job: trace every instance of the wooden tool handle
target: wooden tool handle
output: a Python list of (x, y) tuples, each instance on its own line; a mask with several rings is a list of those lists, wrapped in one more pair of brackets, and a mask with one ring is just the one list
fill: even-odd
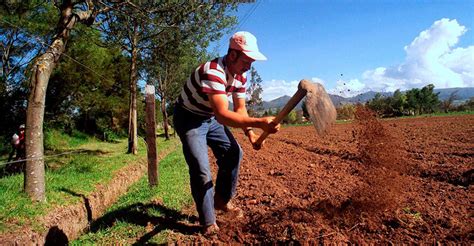
[[(291, 98), (287, 103), (285, 106), (274, 119), (273, 122), (276, 125), (280, 123), (296, 106), (306, 95), (307, 91), (299, 86), (298, 90), (297, 91)], [(255, 150), (256, 149), (260, 149), (264, 140), (267, 138), (270, 133), (266, 132), (263, 132), (258, 139), (254, 145)]]

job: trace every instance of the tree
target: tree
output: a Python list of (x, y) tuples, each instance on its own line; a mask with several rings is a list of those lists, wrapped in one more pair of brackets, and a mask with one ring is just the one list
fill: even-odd
[(349, 120), (354, 119), (354, 116), (356, 108), (353, 104), (344, 104), (335, 109), (337, 110), (337, 119), (345, 120)]
[[(168, 127), (169, 119), (169, 112), (170, 103), (174, 102), (178, 96), (184, 83), (188, 77), (190, 72), (201, 62), (207, 58), (205, 50), (197, 47), (195, 43), (188, 39), (180, 42), (171, 42), (165, 47), (161, 47), (163, 42), (157, 42), (158, 46), (153, 49), (151, 59), (145, 68), (150, 82), (157, 85), (156, 93), (160, 101), (160, 108), (165, 136), (168, 141), (169, 138), (169, 131)], [(167, 38), (167, 40), (173, 40), (177, 35), (170, 34), (172, 37)]]
[(407, 107), (413, 114), (432, 113), (439, 104), (439, 99), (438, 97), (439, 93), (434, 93), (434, 85), (430, 84), (421, 88), (423, 89), (414, 88), (406, 92), (407, 103)]
[(407, 109), (408, 109), (410, 114), (414, 115), (422, 113), (421, 112), (421, 105), (419, 101), (419, 94), (420, 92), (418, 88), (414, 88), (410, 90), (409, 89), (406, 93), (407, 101)]
[(422, 113), (433, 113), (435, 109), (439, 104), (439, 99), (438, 97), (439, 93), (434, 93), (434, 85), (432, 84), (428, 84), (428, 85), (423, 87), (420, 91), (419, 97), (420, 96), (421, 109)]
[[(177, 28), (166, 29), (159, 36), (155, 37), (151, 51), (151, 59), (147, 71), (149, 79), (154, 81), (157, 85), (157, 94), (161, 102), (161, 110), (166, 139), (169, 139), (168, 124), (169, 121), (168, 116), (172, 108), (171, 102), (175, 101), (179, 94), (184, 83), (193, 69), (200, 63), (210, 58), (207, 55), (206, 49), (210, 41), (219, 39), (227, 29), (236, 24), (235, 17), (229, 16), (227, 10), (236, 8), (236, 2), (229, 1), (224, 4), (208, 3), (197, 7), (196, 11), (191, 15), (178, 18), (176, 24)], [(182, 6), (178, 6), (182, 9), (191, 9), (197, 6), (192, 3)]]
[(392, 99), (391, 97), (390, 101), (390, 105), (395, 116), (400, 116), (404, 114), (405, 108), (407, 104), (407, 96), (398, 89), (393, 93)]
[(387, 99), (388, 98), (384, 98), (381, 93), (376, 93), (374, 97), (374, 98), (367, 102), (367, 105), (368, 107), (379, 115), (383, 116), (386, 114), (388, 106)]
[(297, 114), (295, 110), (291, 110), (293, 111), (289, 111), (291, 112), (287, 114), (283, 120), (284, 123), (288, 124), (292, 124), (296, 123), (298, 119), (297, 118)]
[(52, 23), (51, 18), (54, 13), (54, 9), (49, 5), (43, 2), (23, 1), (13, 1), (2, 1), (0, 4), (0, 50), (1, 56), (0, 63), (1, 67), (0, 74), (0, 112), (2, 115), (2, 123), (0, 126), (0, 134), (5, 134), (17, 129), (18, 125), (25, 122), (26, 114), (26, 109), (27, 87), (26, 82), (28, 71), (27, 66), (31, 61), (39, 52), (44, 51), (43, 43), (35, 39), (39, 36), (48, 38), (47, 32)]
[(447, 113), (453, 109), (453, 102), (458, 99), (457, 93), (458, 93), (457, 89), (456, 91), (453, 91), (446, 100), (442, 101), (440, 104), (441, 109), (446, 113)]
[(25, 175), (25, 190), (32, 200), (39, 201), (45, 201), (45, 190), (44, 163), (43, 128), (45, 101), (49, 79), (53, 70), (57, 65), (69, 39), (71, 31), (77, 23), (82, 23), (86, 25), (92, 25), (97, 15), (110, 9), (104, 6), (100, 7), (97, 2), (103, 3), (108, 1), (94, 1), (90, 0), (84, 1), (79, 1), (65, 0), (60, 3), (56, 2), (56, 6), (59, 10), (59, 20), (55, 30), (55, 33), (46, 51), (37, 57), (32, 64), (32, 69), (30, 79), (30, 86), (28, 99), (26, 127), (26, 158), (27, 156)]
[[(139, 62), (147, 62), (151, 61), (152, 54), (155, 47), (165, 47), (173, 42), (181, 43), (187, 40), (193, 40), (195, 44), (206, 47), (210, 41), (219, 36), (222, 28), (227, 27), (229, 20), (225, 14), (229, 6), (235, 7), (237, 3), (229, 2), (178, 2), (137, 1), (132, 4), (124, 5), (121, 12), (112, 12), (105, 20), (102, 30), (108, 33), (108, 37), (112, 42), (119, 43), (131, 57), (130, 72), (130, 92), (129, 133), (129, 144), (128, 153), (137, 154), (137, 123), (136, 98), (138, 74), (142, 71), (144, 79), (150, 79), (143, 70), (144, 66), (140, 66)], [(164, 107), (166, 106), (166, 102), (161, 102)], [(132, 12), (137, 14), (130, 15)]]
[(246, 93), (247, 95), (247, 101), (246, 103), (248, 108), (248, 112), (250, 116), (256, 116), (257, 112), (262, 109), (263, 101), (261, 95), (263, 91), (262, 86), (261, 87), (262, 80), (256, 69), (252, 66), (250, 72), (250, 78)]
[[(117, 47), (103, 47), (99, 31), (88, 27), (78, 26), (77, 32), (72, 33), (69, 44), (64, 56), (51, 76), (46, 97), (46, 103), (45, 122), (50, 126), (61, 128), (69, 132), (74, 128), (90, 134), (98, 135), (105, 140), (109, 139), (111, 134), (122, 134), (128, 119), (124, 116), (128, 111), (128, 104), (122, 99), (128, 96), (128, 71), (122, 68), (128, 66), (129, 61)], [(72, 61), (69, 57), (75, 57)]]

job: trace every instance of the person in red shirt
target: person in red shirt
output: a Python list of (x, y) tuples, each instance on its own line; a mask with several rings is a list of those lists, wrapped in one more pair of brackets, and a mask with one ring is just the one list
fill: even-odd
[(19, 128), (19, 132), (18, 137), (19, 135), (19, 142), (17, 146), (16, 145), (16, 150), (17, 152), (15, 160), (21, 160), (26, 159), (26, 154), (25, 135), (25, 126), (23, 123)]
[(15, 161), (12, 163), (7, 164), (5, 168), (2, 172), (11, 173), (15, 173), (23, 170), (24, 168), (24, 162), (20, 160), (22, 160), (26, 159), (25, 132), (25, 126), (23, 123), (19, 128), (17, 133), (13, 134), (11, 141), (11, 145), (12, 149), (9, 155), (8, 162)]
[[(246, 72), (251, 68), (251, 64), (257, 60), (266, 60), (265, 56), (259, 51), (256, 38), (250, 32), (236, 32), (230, 40), (229, 47), (226, 55), (205, 63), (196, 68), (187, 80), (175, 105), (173, 121), (175, 129), (181, 140), (183, 147), (183, 153), (189, 168), (191, 190), (196, 206), (203, 234), (208, 235), (215, 235), (219, 230), (216, 220), (216, 209), (232, 215), (236, 218), (243, 217), (243, 211), (230, 201), (235, 195), (243, 151), (228, 127), (241, 128), (251, 143), (255, 144), (258, 137), (253, 131), (252, 127), (259, 128), (270, 133), (276, 133), (281, 125), (273, 123), (274, 117), (265, 117), (259, 118), (249, 117), (245, 104), (245, 94)], [(209, 163), (208, 146), (210, 147), (217, 160), (218, 169), (215, 188), (213, 182)], [(228, 97), (232, 97), (233, 110), (229, 110), (229, 101)]]

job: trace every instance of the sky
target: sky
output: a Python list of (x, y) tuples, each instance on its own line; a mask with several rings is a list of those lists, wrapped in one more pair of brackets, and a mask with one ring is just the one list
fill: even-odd
[(263, 80), (263, 99), (267, 101), (286, 95), (293, 96), (301, 79), (309, 79), (323, 84), (329, 93), (349, 97), (368, 91), (392, 92), (397, 89), (405, 90), (413, 88), (420, 88), (431, 83), (437, 88), (474, 87), (474, 0), (451, 1), (431, 0), (358, 0), (311, 1), (295, 0), (258, 0), (254, 3), (240, 5), (236, 14), (240, 21), (235, 29), (211, 46), (223, 56), (227, 50), (229, 37), (236, 31), (249, 31), (257, 37), (259, 49), (269, 60), (252, 63)]

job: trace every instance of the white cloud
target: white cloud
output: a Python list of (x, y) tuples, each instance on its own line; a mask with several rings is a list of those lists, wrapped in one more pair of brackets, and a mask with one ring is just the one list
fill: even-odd
[[(270, 101), (279, 97), (286, 95), (291, 96), (297, 91), (299, 82), (301, 82), (297, 80), (293, 80), (288, 82), (284, 80), (277, 80), (273, 79), (273, 80), (263, 82), (262, 85), (263, 92), (262, 93), (262, 99), (265, 101)], [(323, 85), (326, 83), (321, 79), (316, 77), (312, 77), (310, 81), (320, 83)]]
[(387, 68), (381, 67), (371, 70), (365, 71), (362, 76), (363, 83), (365, 84), (365, 90), (384, 91), (393, 91), (397, 89), (407, 89), (424, 86), (430, 83), (434, 84), (436, 88), (461, 87), (469, 87), (474, 86), (474, 46), (470, 46), (466, 48), (453, 48), (458, 42), (460, 37), (466, 33), (467, 29), (455, 20), (450, 20), (445, 18), (434, 22), (430, 28), (420, 33), (409, 45), (405, 46), (406, 56), (405, 61), (398, 65), (392, 66)]
[(284, 80), (276, 80), (274, 79), (269, 81), (265, 81), (262, 85), (263, 92), (262, 95), (262, 99), (265, 101), (269, 101), (285, 95), (289, 95), (289, 96), (293, 95), (296, 91), (298, 86), (299, 81), (295, 80), (288, 82)]
[(328, 93), (345, 97), (349, 97), (356, 96), (356, 95), (367, 91), (367, 89), (365, 85), (357, 79), (352, 79), (348, 81), (344, 80), (340, 80), (336, 81), (336, 86), (334, 89), (330, 89), (329, 88)]
[(320, 78), (316, 77), (312, 77), (311, 80), (311, 81), (315, 83), (319, 83), (324, 86), (325, 86), (325, 81)]
[[(474, 46), (472, 45), (465, 48), (456, 46), (459, 41), (459, 38), (467, 32), (467, 28), (461, 25), (454, 19), (444, 18), (434, 22), (430, 28), (421, 32), (410, 44), (404, 47), (406, 54), (405, 60), (402, 63), (386, 67), (380, 67), (363, 72), (360, 79), (356, 78), (348, 80), (340, 80), (336, 81), (336, 86), (332, 89), (327, 89), (329, 93), (346, 97), (350, 97), (368, 91), (391, 92), (397, 89), (405, 90), (413, 88), (419, 88), (431, 83), (437, 88), (464, 87), (474, 87)], [(263, 100), (268, 101), (286, 95), (292, 96), (296, 91), (299, 81), (295, 80), (289, 82), (282, 80), (272, 80), (263, 82)], [(316, 77), (311, 80), (326, 85), (323, 80)]]

